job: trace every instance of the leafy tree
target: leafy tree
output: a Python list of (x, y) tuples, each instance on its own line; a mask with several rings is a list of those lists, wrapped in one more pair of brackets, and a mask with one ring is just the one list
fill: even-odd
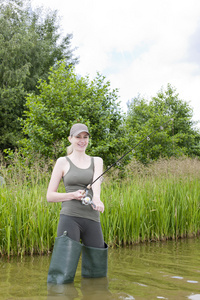
[(105, 77), (99, 74), (96, 77), (92, 82), (88, 78), (78, 77), (72, 68), (68, 69), (65, 68), (65, 63), (61, 62), (55, 68), (51, 68), (48, 81), (44, 81), (40, 80), (38, 86), (38, 93), (32, 93), (27, 98), (24, 124), (23, 125), (23, 132), (28, 137), (21, 141), (26, 155), (34, 150), (46, 157), (54, 159), (62, 155), (66, 155), (66, 146), (69, 145), (68, 138), (70, 128), (73, 123), (80, 122), (87, 124), (91, 133), (90, 145), (88, 150), (90, 155), (98, 155), (104, 158), (105, 164), (109, 164), (113, 162), (120, 151), (122, 143), (122, 127), (121, 129), (122, 118), (117, 99), (117, 90), (110, 90), (110, 83), (105, 81)]
[[(194, 123), (192, 120), (192, 108), (185, 102), (179, 99), (179, 96), (174, 88), (169, 84), (164, 92), (162, 88), (158, 93), (157, 96), (152, 98), (150, 102), (141, 97), (135, 98), (128, 104), (128, 111), (126, 121), (126, 128), (129, 133), (127, 138), (129, 141), (130, 148), (152, 132), (156, 131), (151, 137), (139, 145), (135, 150), (134, 156), (144, 163), (157, 159), (160, 157), (167, 157), (183, 155), (194, 156), (200, 156), (200, 132), (194, 128)], [(164, 123), (166, 123), (162, 131), (159, 127)], [(173, 122), (169, 120), (173, 118)]]
[(45, 12), (39, 9), (34, 12), (28, 2), (24, 4), (22, 0), (9, 0), (5, 2), (1, 0), (0, 13), (0, 148), (4, 149), (9, 147), (13, 148), (17, 146), (17, 142), (22, 136), (21, 128), (19, 119), (23, 114), (25, 100), (26, 94), (32, 91), (37, 91), (36, 85), (39, 78), (47, 79), (50, 66), (53, 66), (59, 59), (65, 59), (66, 66), (76, 63), (77, 59), (73, 58), (73, 52), (70, 48), (71, 34), (61, 39), (61, 34), (59, 34), (59, 26), (56, 12)]

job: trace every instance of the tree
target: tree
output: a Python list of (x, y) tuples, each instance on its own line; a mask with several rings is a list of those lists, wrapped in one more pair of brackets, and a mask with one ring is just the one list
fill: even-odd
[[(130, 147), (139, 142), (143, 138), (155, 130), (157, 130), (148, 140), (140, 144), (137, 148), (134, 155), (135, 157), (144, 163), (157, 159), (160, 157), (167, 157), (183, 155), (194, 156), (200, 156), (200, 132), (194, 128), (194, 123), (192, 120), (192, 108), (187, 103), (180, 99), (175, 89), (169, 83), (165, 92), (162, 88), (157, 94), (157, 96), (152, 98), (150, 102), (141, 97), (135, 98), (128, 104), (128, 111), (126, 121), (126, 128), (129, 133), (127, 138), (129, 141)], [(165, 121), (168, 124), (161, 131), (159, 128)], [(168, 122), (171, 118), (173, 119), (173, 122)]]
[(26, 155), (34, 150), (34, 152), (38, 152), (44, 156), (50, 158), (55, 159), (62, 155), (66, 155), (66, 146), (69, 145), (68, 136), (72, 124), (79, 122), (86, 123), (91, 134), (90, 145), (87, 153), (94, 156), (98, 155), (104, 158), (105, 164), (108, 165), (114, 161), (122, 148), (122, 127), (121, 129), (122, 118), (117, 99), (117, 90), (110, 90), (110, 83), (105, 81), (105, 77), (99, 74), (91, 82), (88, 77), (84, 78), (76, 75), (73, 68), (66, 69), (65, 63), (61, 62), (55, 68), (51, 68), (48, 81), (44, 81), (40, 80), (38, 84), (38, 93), (32, 93), (27, 98), (25, 116), (26, 117), (23, 124), (23, 132), (28, 137), (21, 141), (24, 150)]
[(50, 66), (52, 66), (61, 59), (65, 59), (66, 67), (76, 63), (77, 59), (73, 57), (73, 52), (70, 48), (70, 42), (73, 35), (67, 35), (63, 39), (59, 33), (59, 26), (56, 12), (45, 12), (39, 9), (34, 12), (29, 4), (19, 0), (10, 0), (6, 1), (1, 1), (0, 12), (0, 149), (13, 148), (17, 146), (17, 141), (23, 137), (19, 120), (23, 115), (26, 94), (32, 91), (37, 91), (36, 86), (38, 78), (47, 79)]

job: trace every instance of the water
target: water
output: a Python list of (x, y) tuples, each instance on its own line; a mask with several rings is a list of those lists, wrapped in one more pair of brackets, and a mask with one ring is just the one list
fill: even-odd
[(200, 239), (186, 239), (188, 240), (170, 241), (162, 243), (154, 243), (138, 245), (121, 249), (109, 249), (109, 259), (108, 278), (94, 279), (85, 279), (81, 278), (81, 265), (79, 263), (74, 283), (70, 284), (54, 286), (47, 286), (46, 281), (47, 274), (50, 261), (50, 256), (41, 256), (17, 258), (12, 258), (8, 261), (5, 257), (0, 259), (0, 299), (21, 299), (26, 300), (31, 299), (64, 300), (80, 300), (85, 299), (89, 300), (93, 299), (97, 300), (108, 299), (172, 299), (176, 300), (181, 299), (189, 299), (196, 300), (200, 299), (200, 259), (199, 255), (200, 243)]

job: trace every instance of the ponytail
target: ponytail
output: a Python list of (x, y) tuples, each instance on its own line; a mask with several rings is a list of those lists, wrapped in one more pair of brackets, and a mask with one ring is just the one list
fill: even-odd
[(73, 151), (73, 146), (71, 145), (67, 147), (67, 156), (69, 156)]

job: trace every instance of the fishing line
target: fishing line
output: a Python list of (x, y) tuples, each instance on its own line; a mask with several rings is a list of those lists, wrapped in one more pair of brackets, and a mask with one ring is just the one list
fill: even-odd
[(98, 180), (106, 173), (115, 165), (121, 160), (128, 154), (132, 151), (144, 141), (147, 140), (149, 141), (151, 136), (156, 132), (159, 130), (163, 130), (165, 125), (171, 121), (175, 120), (172, 118), (171, 118), (149, 134), (139, 142), (132, 148), (123, 155), (116, 161), (110, 166), (100, 175), (90, 184), (86, 187), (85, 191), (85, 195), (83, 199), (82, 198), (82, 203), (86, 205), (91, 204), (95, 206), (91, 199), (88, 196), (88, 192), (91, 188), (92, 185)]

